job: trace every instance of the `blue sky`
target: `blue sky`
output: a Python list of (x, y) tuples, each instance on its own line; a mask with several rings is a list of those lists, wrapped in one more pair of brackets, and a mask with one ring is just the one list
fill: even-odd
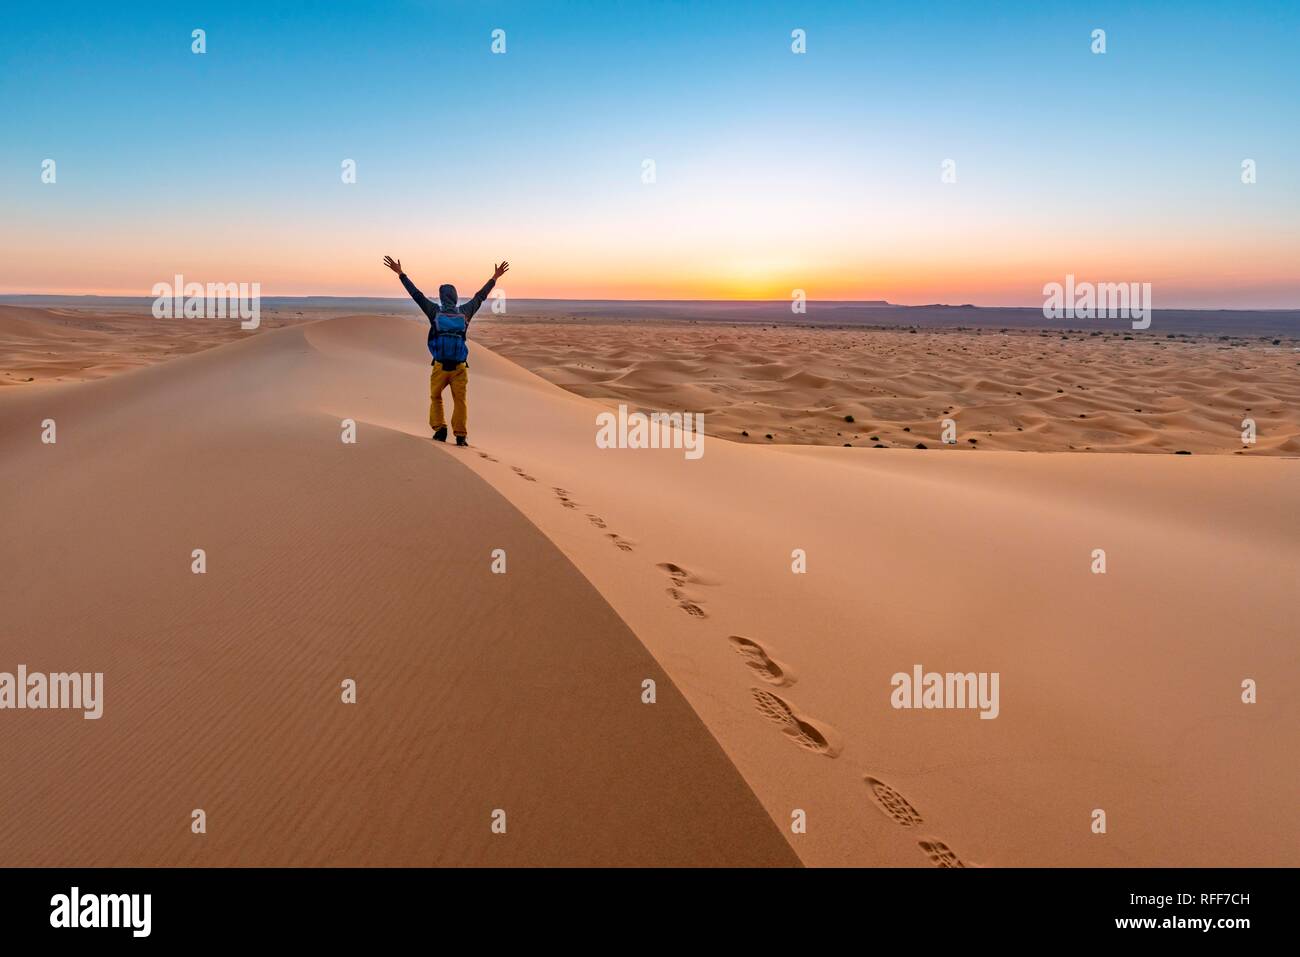
[[(794, 284), (814, 297), (1027, 303), (1063, 272), (1156, 282), (1168, 305), (1300, 305), (1300, 4), (1221, 4), (453, 3), (333, 4), (84, 4), (11, 6), (0, 42), (0, 210), (11, 225), (1, 240), (0, 291), (131, 292), (182, 269), (198, 278), (259, 280), (267, 293), (392, 294), (390, 279), (374, 267), (385, 252), (471, 282), (496, 259), (511, 258), (516, 296), (783, 297)], [(939, 163), (955, 158), (959, 182), (940, 185)], [(1259, 183), (1240, 184), (1242, 158), (1258, 162)], [(791, 54), (791, 29), (807, 30), (808, 53)], [(40, 183), (43, 159), (57, 160), (58, 184)], [(1106, 55), (1088, 50), (1095, 27), (1107, 30)], [(340, 162), (357, 161), (358, 183), (341, 184)], [(207, 53), (191, 53), (191, 30), (207, 30)], [(506, 55), (489, 51), (494, 28), (506, 30)], [(645, 158), (656, 162), (656, 184), (639, 179)]]

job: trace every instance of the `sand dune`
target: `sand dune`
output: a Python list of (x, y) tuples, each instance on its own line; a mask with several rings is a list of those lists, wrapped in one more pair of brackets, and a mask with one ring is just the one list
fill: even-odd
[[(107, 715), (98, 723), (63, 714), (0, 714), (0, 731), (21, 775), (0, 777), (0, 846), (18, 847), (16, 863), (366, 863), (787, 862), (821, 865), (1296, 865), (1298, 672), (1291, 612), (1300, 556), (1297, 462), (1224, 456), (935, 455), (907, 450), (753, 445), (708, 439), (704, 455), (596, 448), (595, 415), (607, 405), (563, 390), (476, 344), (471, 359), (471, 450), (427, 442), (423, 324), (357, 316), (280, 330), (100, 383), (9, 392), (0, 408), (5, 512), (18, 514), (0, 563), (18, 598), (7, 620), (13, 661), (108, 672)], [(969, 710), (894, 710), (890, 677), (919, 664), (932, 671), (998, 672), (1002, 691), (996, 720)], [(209, 802), (222, 826), (205, 845), (188, 835), (188, 810)], [(488, 836), (486, 806), (529, 807), (506, 839)], [(489, 550), (503, 542), (510, 556), (509, 599), (487, 571)], [(659, 705), (645, 706), (625, 689), (661, 672)], [(337, 680), (358, 673), (364, 704), (338, 704)], [(209, 575), (189, 574), (189, 549), (211, 541)], [(35, 442), (41, 417), (61, 420), (57, 448)], [(362, 423), (357, 446), (337, 443), (342, 417)], [(1245, 678), (1259, 682), (1258, 704), (1240, 702)], [(1107, 551), (1107, 575), (1089, 571), (1096, 548)], [(1091, 832), (1093, 809), (1107, 812), (1107, 834)], [(807, 553), (807, 574), (791, 573), (793, 550)], [(790, 832), (796, 811), (806, 814), (807, 834)]]
[[(89, 311), (83, 308), (0, 305), (0, 387), (32, 384), (37, 385), (98, 379), (250, 336), (235, 322), (207, 320), (160, 322), (139, 306), (121, 306), (116, 309)], [(261, 318), (261, 328), (274, 329), (299, 321), (298, 317), (269, 314)]]
[[(423, 415), (419, 358), (404, 367), (384, 356), (364, 364), (320, 353), (300, 328), (281, 330), (101, 382), (12, 392), (0, 402), (0, 492), (6, 524), (0, 563), (6, 596), (2, 670), (104, 671), (105, 713), (97, 722), (66, 711), (0, 711), (0, 856), (7, 865), (792, 864), (797, 860), (752, 793), (662, 670), (594, 589), (537, 529), (443, 449), (360, 416), (363, 397), (413, 429)], [(357, 396), (358, 442), (345, 446), (331, 396), (344, 406)], [(207, 812), (208, 834), (189, 832), (194, 808)], [(507, 574), (491, 574), (492, 550), (506, 550)], [(194, 548), (206, 549), (207, 574), (190, 572)], [(57, 444), (38, 441), (46, 417), (56, 421)], [(341, 702), (343, 679), (357, 681), (357, 704)], [(657, 681), (657, 703), (640, 702), (646, 678)], [(491, 814), (506, 810), (506, 834), (491, 833)]]
[[(1128, 336), (1098, 332), (1045, 333), (1026, 330), (880, 330), (689, 325), (685, 323), (513, 322), (492, 318), (475, 329), (478, 339), (547, 379), (583, 396), (650, 409), (679, 408), (705, 412), (710, 433), (733, 440), (759, 443), (873, 446), (959, 450), (1190, 452), (1195, 454), (1300, 455), (1300, 342), (1273, 338)], [(941, 443), (942, 421), (951, 417), (960, 433), (956, 447)], [(1256, 421), (1257, 442), (1243, 445), (1241, 435), (1246, 417)]]
[[(1289, 595), (1300, 567), (1300, 518), (1294, 461), (1225, 457), (1025, 455), (933, 456), (906, 451), (789, 447), (765, 449), (714, 441), (697, 462), (674, 450), (601, 450), (593, 442), (597, 404), (555, 388), (480, 348), (473, 358), (475, 469), (529, 516), (587, 575), (675, 679), (779, 823), (804, 808), (813, 824), (793, 842), (804, 861), (817, 864), (925, 864), (933, 859), (918, 842), (943, 843), (962, 859), (985, 864), (1231, 864), (1295, 862), (1296, 688)], [(1000, 671), (1005, 704), (996, 721), (979, 720), (973, 713), (896, 711), (889, 704), (890, 676), (919, 662), (934, 670)], [(391, 349), (384, 320), (312, 325), (307, 335), (324, 351), (354, 358)], [(893, 826), (872, 798), (867, 776), (886, 782), (925, 816), (924, 834)], [(739, 637), (799, 674), (791, 685), (774, 684), (760, 658), (737, 651)], [(1271, 701), (1245, 706), (1238, 698), (1245, 677), (1272, 686)], [(1091, 810), (1105, 808), (1113, 824), (1105, 837), (1088, 830)], [(1111, 565), (1105, 577), (1089, 572), (1092, 549), (1105, 548)], [(809, 573), (791, 574), (791, 551), (807, 551)], [(393, 334), (418, 340), (419, 328)]]

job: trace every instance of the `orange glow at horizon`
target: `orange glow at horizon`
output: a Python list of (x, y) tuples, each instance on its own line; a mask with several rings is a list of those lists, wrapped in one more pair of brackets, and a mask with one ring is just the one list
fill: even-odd
[[(1042, 305), (1042, 286), (1072, 273), (1082, 281), (1151, 281), (1157, 302), (1197, 309), (1202, 299), (1215, 308), (1245, 290), (1240, 308), (1296, 308), (1300, 303), (1297, 240), (1235, 247), (1229, 236), (1152, 250), (1150, 244), (1114, 242), (1102, 252), (1081, 253), (1079, 244), (1063, 240), (1034, 244), (987, 241), (977, 246), (961, 236), (926, 246), (913, 240), (865, 255), (832, 236), (776, 255), (762, 243), (750, 242), (721, 256), (710, 251), (716, 243), (656, 243), (650, 252), (615, 242), (579, 248), (574, 242), (528, 240), (505, 244), (485, 230), (473, 230), (458, 250), (448, 256), (423, 236), (354, 235), (339, 243), (317, 233), (295, 239), (269, 231), (247, 241), (235, 234), (196, 236), (186, 242), (155, 234), (137, 234), (106, 250), (87, 238), (67, 237), (56, 251), (0, 239), (0, 255), (7, 264), (0, 276), (0, 294), (149, 296), (152, 285), (180, 273), (191, 282), (260, 282), (262, 296), (404, 297), (404, 290), (380, 262), (386, 252), (402, 258), (409, 276), (424, 289), (452, 281), (464, 296), (472, 294), (491, 274), (494, 258), (509, 258), (513, 267), (500, 285), (511, 299), (789, 300), (797, 288), (811, 301), (885, 300), (901, 304)], [(66, 263), (78, 262), (74, 278)]]

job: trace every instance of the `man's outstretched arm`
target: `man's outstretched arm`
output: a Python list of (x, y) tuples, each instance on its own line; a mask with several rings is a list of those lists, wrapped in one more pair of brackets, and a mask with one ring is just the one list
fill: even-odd
[(464, 308), (467, 318), (473, 316), (478, 310), (494, 287), (496, 280), (509, 270), (509, 262), (503, 261), (494, 267), (494, 276), (481, 288)]
[(436, 312), (436, 308), (420, 290), (411, 282), (402, 269), (400, 260), (395, 260), (386, 255), (383, 264), (397, 274), (407, 292), (427, 316), (431, 316)]

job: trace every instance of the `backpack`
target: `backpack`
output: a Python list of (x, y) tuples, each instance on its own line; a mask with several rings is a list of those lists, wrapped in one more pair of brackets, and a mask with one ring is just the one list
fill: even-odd
[(446, 312), (439, 310), (432, 321), (428, 341), (428, 345), (433, 359), (447, 368), (466, 361), (468, 356), (466, 339), (467, 325), (466, 317), (459, 312)]

